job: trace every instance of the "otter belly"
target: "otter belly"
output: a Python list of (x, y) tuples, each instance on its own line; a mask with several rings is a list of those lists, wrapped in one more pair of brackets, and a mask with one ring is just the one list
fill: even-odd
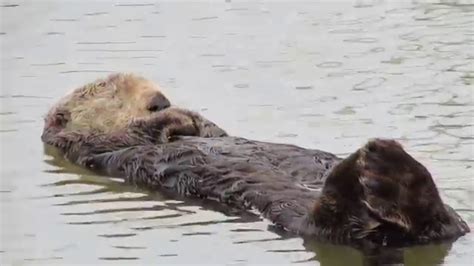
[(320, 195), (320, 191), (329, 172), (341, 160), (332, 154), (323, 151), (306, 149), (297, 146), (254, 141), (233, 137), (211, 138), (184, 137), (171, 143), (156, 145), (144, 145), (122, 149), (89, 157), (84, 164), (88, 167), (105, 174), (123, 178), (128, 182), (151, 189), (163, 189), (170, 190), (186, 195), (209, 198), (241, 208), (255, 208), (272, 221), (286, 228), (300, 231), (305, 217), (310, 213), (312, 206)]

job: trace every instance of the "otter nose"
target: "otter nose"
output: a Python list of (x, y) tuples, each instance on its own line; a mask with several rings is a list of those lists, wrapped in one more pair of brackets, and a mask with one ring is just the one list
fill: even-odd
[(160, 111), (169, 107), (170, 107), (170, 103), (168, 99), (162, 95), (160, 94), (153, 96), (147, 108), (150, 112), (155, 112)]

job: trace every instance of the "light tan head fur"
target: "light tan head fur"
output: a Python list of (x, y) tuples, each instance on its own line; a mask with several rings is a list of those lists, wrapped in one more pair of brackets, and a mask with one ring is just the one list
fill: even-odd
[(142, 77), (131, 74), (118, 73), (120, 74), (112, 74), (105, 78), (97, 80), (73, 91), (59, 100), (57, 104), (51, 108), (46, 117), (46, 127), (51, 126), (57, 120), (57, 116), (62, 116), (68, 121), (64, 129), (83, 132), (108, 133), (124, 128), (134, 119), (147, 117), (158, 111), (167, 108), (170, 104), (158, 85)]

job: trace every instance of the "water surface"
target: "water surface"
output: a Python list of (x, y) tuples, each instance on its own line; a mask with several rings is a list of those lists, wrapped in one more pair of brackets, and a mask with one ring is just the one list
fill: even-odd
[(117, 71), (133, 71), (157, 81), (174, 103), (200, 112), (233, 134), (254, 139), (287, 143), (326, 150), (345, 156), (359, 147), (370, 137), (395, 138), (430, 169), (445, 201), (456, 209), (472, 228), (473, 223), (474, 109), (473, 99), (474, 65), (474, 6), (472, 2), (365, 1), (309, 4), (220, 2), (213, 4), (122, 1), (8, 1), (1, 1), (1, 73), (0, 116), (1, 174), (0, 197), (1, 209), (0, 256), (2, 265), (14, 265), (91, 263), (141, 264), (154, 263), (284, 264), (361, 265), (376, 262), (403, 262), (409, 265), (472, 264), (474, 239), (471, 233), (452, 244), (434, 245), (364, 254), (351, 248), (315, 243), (276, 232), (268, 222), (248, 213), (240, 213), (209, 202), (185, 200), (158, 193), (148, 193), (115, 180), (97, 176), (73, 166), (53, 155), (55, 150), (45, 151), (39, 137), (43, 126), (43, 115), (55, 100), (70, 90), (96, 78)]

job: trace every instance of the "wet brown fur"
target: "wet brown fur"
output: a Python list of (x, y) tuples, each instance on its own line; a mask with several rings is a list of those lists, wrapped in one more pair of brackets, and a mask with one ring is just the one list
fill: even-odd
[[(46, 143), (58, 147), (72, 162), (106, 175), (123, 178), (126, 182), (150, 189), (171, 191), (188, 196), (213, 199), (235, 207), (258, 210), (263, 216), (284, 229), (306, 237), (336, 243), (384, 246), (420, 244), (446, 240), (453, 240), (469, 231), (468, 226), (454, 210), (443, 203), (430, 176), (421, 168), (418, 162), (399, 150), (398, 146), (389, 148), (388, 152), (384, 153), (385, 140), (374, 140), (343, 160), (329, 153), (289, 145), (261, 142), (233, 137), (207, 138), (193, 137), (178, 137), (172, 142), (156, 145), (154, 139), (142, 134), (153, 133), (148, 124), (145, 130), (134, 130), (116, 135), (89, 135), (46, 131), (42, 138)], [(391, 163), (392, 156), (398, 158), (397, 164)], [(396, 148), (394, 154), (389, 151)]]

